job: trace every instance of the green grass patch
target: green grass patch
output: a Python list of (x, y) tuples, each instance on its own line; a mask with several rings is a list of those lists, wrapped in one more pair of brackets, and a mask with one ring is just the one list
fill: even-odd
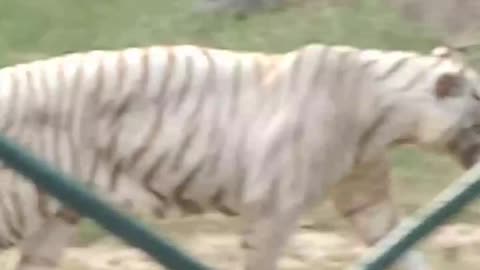
[(145, 0), (141, 1), (121, 0), (85, 0), (81, 1), (71, 0), (14, 1), (10, 0), (0, 0), (0, 62), (1, 66), (68, 52), (96, 49), (113, 49), (131, 46), (142, 46), (154, 44), (173, 44), (188, 43), (234, 49), (260, 50), (272, 52), (281, 52), (312, 42), (319, 42), (329, 44), (348, 44), (360, 47), (373, 47), (393, 49), (428, 50), (439, 41), (424, 29), (403, 20), (395, 13), (376, 0), (360, 1), (353, 6), (341, 6), (329, 7), (322, 4), (323, 1), (303, 1), (297, 6), (279, 11), (255, 15), (246, 20), (240, 21), (228, 16), (217, 16), (192, 13), (192, 0)]

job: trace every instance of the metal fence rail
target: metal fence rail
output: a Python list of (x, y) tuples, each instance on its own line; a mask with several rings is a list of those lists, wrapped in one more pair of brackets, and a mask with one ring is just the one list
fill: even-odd
[[(74, 179), (64, 175), (33, 156), (25, 150), (0, 134), (0, 158), (6, 164), (72, 209), (84, 216), (92, 219), (101, 226), (131, 245), (140, 248), (158, 262), (169, 269), (188, 270), (207, 270), (210, 269), (173, 246), (169, 242), (132, 219), (111, 207), (97, 197)], [(437, 227), (456, 214), (464, 207), (480, 195), (480, 163), (468, 171), (428, 205), (406, 220), (375, 246), (371, 253), (364, 257), (358, 265), (354, 266), (351, 270), (379, 270), (387, 268), (407, 250), (430, 233)]]
[(459, 212), (466, 206), (480, 195), (480, 162), (464, 174), (434, 199), (431, 203), (417, 211), (414, 215), (403, 222), (373, 248), (372, 252), (363, 257), (360, 263), (351, 269), (353, 270), (378, 270), (385, 269), (390, 265), (417, 242), (428, 235), (437, 227)]
[(90, 192), (77, 181), (70, 177), (64, 175), (33, 156), (25, 149), (15, 144), (0, 134), (0, 158), (4, 163), (29, 179), (34, 183), (53, 196), (82, 215), (91, 218), (97, 223), (131, 245), (141, 249), (161, 264), (170, 269), (187, 270), (208, 270), (208, 268), (187, 255), (172, 245), (165, 239), (163, 239), (132, 219), (111, 207)]

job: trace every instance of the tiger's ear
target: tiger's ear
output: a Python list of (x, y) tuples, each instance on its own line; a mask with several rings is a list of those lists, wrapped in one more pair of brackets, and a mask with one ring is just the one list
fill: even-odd
[(461, 88), (461, 77), (459, 74), (455, 73), (446, 73), (439, 75), (438, 78), (437, 77), (434, 88), (434, 92), (437, 98), (441, 99), (443, 98), (456, 96), (461, 94), (462, 89)]
[(437, 47), (433, 49), (432, 48), (431, 55), (438, 57), (447, 58), (452, 57), (453, 53), (453, 52), (449, 47), (443, 46), (439, 46), (441, 47)]

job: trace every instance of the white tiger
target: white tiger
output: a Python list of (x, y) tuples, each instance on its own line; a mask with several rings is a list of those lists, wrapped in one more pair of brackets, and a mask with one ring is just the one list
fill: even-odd
[[(478, 157), (478, 125), (480, 121), (479, 80), (471, 70), (450, 58), (395, 51), (364, 50), (343, 46), (309, 45), (287, 53), (278, 55), (230, 51), (186, 45), (168, 47), (133, 48), (117, 51), (97, 51), (73, 54), (0, 69), (0, 126), (3, 132), (46, 160), (112, 198), (123, 189), (138, 188), (157, 197), (156, 214), (162, 214), (174, 205), (187, 213), (195, 213), (214, 208), (228, 214), (240, 214), (248, 221), (244, 240), (247, 256), (245, 270), (277, 270), (277, 261), (301, 214), (331, 193), (340, 211), (351, 220), (367, 243), (373, 243), (386, 234), (398, 220), (389, 195), (387, 148), (396, 144), (411, 143), (456, 154), (469, 167)], [(62, 206), (15, 175), (0, 187), (0, 245), (13, 245), (24, 239), (18, 270), (54, 269), (79, 220), (75, 212)], [(398, 264), (408, 270), (428, 269), (420, 255), (411, 251)], [(133, 201), (142, 199), (131, 193)]]

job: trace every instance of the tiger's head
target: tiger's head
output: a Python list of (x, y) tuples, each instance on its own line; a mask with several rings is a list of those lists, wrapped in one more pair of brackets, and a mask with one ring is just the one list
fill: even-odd
[(461, 163), (464, 168), (469, 168), (480, 160), (480, 76), (471, 68), (467, 66), (463, 60), (463, 56), (461, 52), (445, 47), (438, 47), (431, 51), (432, 55), (450, 60), (459, 64), (461, 67), (458, 72), (447, 73), (440, 76), (435, 87), (435, 91), (440, 105), (444, 106), (445, 114), (444, 124), (449, 126), (448, 131), (444, 135), (443, 140), (449, 153), (451, 153)]

